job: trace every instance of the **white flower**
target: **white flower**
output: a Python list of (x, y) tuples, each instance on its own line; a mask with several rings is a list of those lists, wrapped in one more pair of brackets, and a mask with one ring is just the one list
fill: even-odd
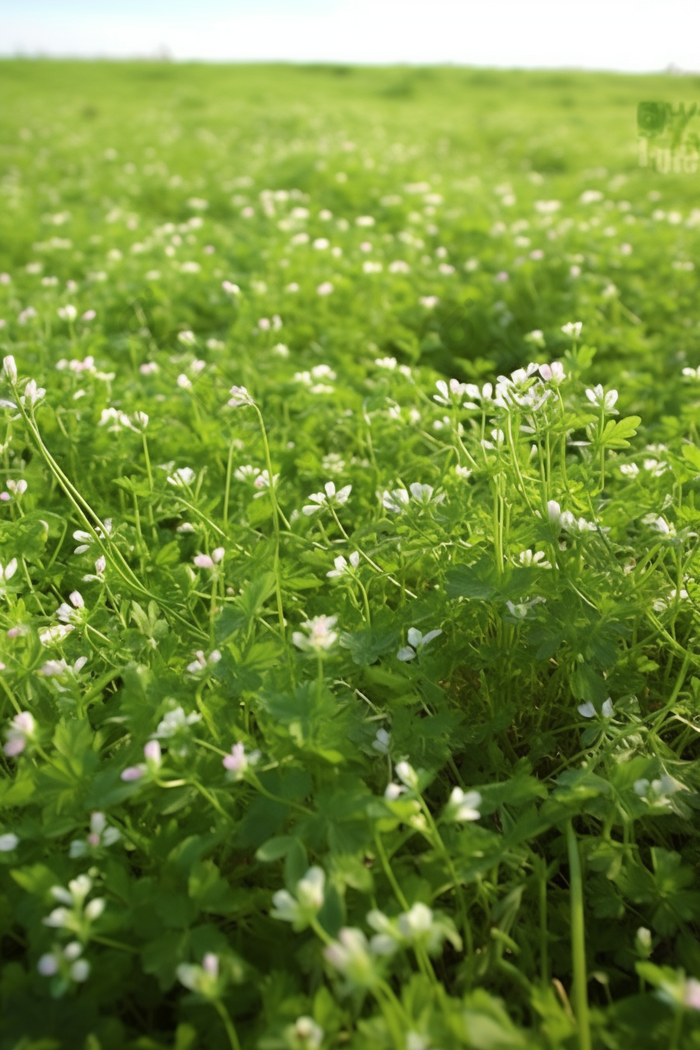
[(546, 561), (544, 552), (534, 552), (530, 549), (520, 552), (518, 560), (520, 564), (527, 567), (533, 566), (537, 566), (541, 568), (551, 568), (550, 562)]
[[(0, 585), (7, 584), (15, 573), (17, 568), (17, 562), (16, 558), (12, 558), (4, 567), (0, 563)], [(0, 586), (0, 592), (3, 588)]]
[(327, 296), (331, 294), (334, 290), (334, 286), (331, 281), (326, 281), (317, 286), (316, 290), (318, 295), (323, 296)]
[(414, 790), (418, 788), (418, 774), (408, 762), (404, 760), (396, 764), (395, 771), (402, 783), (406, 788)]
[(647, 525), (662, 536), (669, 538), (676, 538), (676, 533), (675, 525), (669, 523), (661, 516), (656, 517), (653, 513), (645, 516), (642, 520)]
[(324, 903), (325, 873), (321, 867), (314, 866), (309, 869), (301, 880), (296, 884), (294, 897), (286, 890), (277, 891), (272, 898), (274, 907), (270, 914), (273, 918), (292, 923), (295, 930), (301, 930), (305, 928), (318, 912)]
[(443, 819), (454, 822), (475, 821), (481, 818), (478, 808), (482, 800), (480, 793), (476, 791), (464, 792), (460, 787), (455, 787), (452, 791), (447, 805), (443, 813)]
[(0, 834), (0, 852), (11, 852), (16, 848), (20, 841), (17, 835), (11, 832), (9, 833)]
[(20, 399), (23, 406), (27, 400), (32, 406), (35, 404), (45, 396), (47, 390), (38, 387), (34, 379), (30, 379), (27, 383), (24, 389), (24, 394)]
[(167, 481), (174, 486), (179, 487), (191, 486), (196, 477), (195, 471), (189, 467), (183, 467), (175, 470), (172, 475), (167, 477)]
[(191, 346), (195, 344), (196, 340), (195, 334), (190, 330), (186, 330), (178, 333), (178, 341), (187, 346)]
[(228, 294), (233, 295), (239, 295), (241, 291), (238, 285), (227, 280), (222, 282), (222, 287), (224, 291)]
[(442, 503), (446, 497), (444, 493), (434, 496), (434, 490), (432, 486), (414, 482), (409, 487), (408, 493), (405, 489), (398, 489), (390, 491), (386, 490), (381, 494), (382, 503), (384, 508), (395, 513), (402, 513), (412, 501), (424, 507), (429, 505)]
[(230, 390), (231, 397), (228, 402), (228, 406), (238, 408), (255, 404), (251, 396), (245, 387), (241, 386), (233, 386)]
[(302, 627), (306, 634), (299, 632), (293, 632), (292, 637), (293, 644), (303, 651), (311, 651), (319, 653), (329, 650), (336, 642), (338, 638), (337, 632), (333, 630), (338, 620), (337, 616), (319, 615), (303, 623)]
[[(577, 709), (580, 715), (585, 718), (595, 718), (597, 714), (595, 706), (590, 702), (586, 702), (578, 705)], [(613, 701), (608, 697), (602, 706), (602, 714), (605, 719), (611, 718), (614, 712)]]
[(437, 306), (440, 300), (437, 296), (432, 295), (430, 296), (424, 296), (419, 298), (419, 304), (427, 309), (432, 309)]
[(461, 401), (468, 389), (468, 385), (453, 378), (449, 380), (449, 384), (444, 380), (439, 380), (436, 384), (439, 394), (433, 396), (433, 400), (444, 406), (459, 405)]
[(378, 979), (368, 941), (366, 936), (360, 929), (344, 927), (339, 931), (338, 939), (326, 947), (323, 953), (326, 960), (337, 970), (345, 976), (350, 987), (364, 988), (373, 986)]
[(326, 573), (327, 577), (334, 578), (344, 576), (353, 576), (358, 567), (360, 560), (359, 552), (352, 552), (349, 557), (349, 561), (342, 555), (337, 556), (334, 560), (334, 564), (335, 568)]
[(594, 389), (586, 389), (586, 396), (591, 403), (596, 407), (601, 407), (608, 412), (613, 412), (614, 406), (618, 399), (618, 391), (613, 389), (606, 392), (600, 383)]
[(372, 743), (372, 747), (381, 754), (388, 754), (390, 749), (391, 739), (390, 733), (381, 727), (377, 732), (374, 740)]
[(202, 719), (202, 715), (198, 712), (192, 712), (186, 716), (182, 706), (178, 706), (172, 710), (167, 712), (158, 725), (156, 731), (153, 735), (153, 739), (170, 739), (188, 730), (189, 727), (197, 723)]
[(547, 600), (539, 596), (529, 601), (523, 601), (516, 604), (509, 600), (505, 603), (512, 618), (518, 620), (522, 620), (528, 617), (530, 609), (539, 603), (545, 602)]
[(57, 313), (60, 319), (72, 322), (76, 319), (78, 311), (74, 305), (69, 304), (65, 306), (58, 308)]
[(158, 740), (150, 740), (144, 747), (144, 755), (146, 759), (146, 763), (141, 763), (135, 766), (125, 768), (121, 774), (121, 779), (126, 782), (132, 782), (138, 780), (147, 773), (156, 774), (162, 764), (161, 748)]
[(408, 646), (401, 648), (397, 655), (398, 659), (405, 662), (409, 661), (415, 658), (429, 642), (443, 633), (441, 629), (433, 630), (424, 635), (417, 629), (412, 627), (407, 631)]
[(307, 1016), (300, 1016), (293, 1025), (288, 1026), (285, 1030), (285, 1035), (288, 1045), (296, 1050), (320, 1050), (324, 1036), (324, 1030), (314, 1022), (312, 1018)]
[(220, 650), (216, 649), (206, 658), (203, 650), (196, 651), (195, 656), (195, 660), (188, 665), (187, 670), (193, 674), (198, 674), (203, 670), (218, 663), (221, 659), (221, 655)]
[(302, 507), (302, 513), (307, 516), (311, 516), (324, 508), (334, 506), (341, 506), (346, 503), (352, 489), (351, 485), (346, 486), (337, 491), (334, 482), (330, 481), (325, 484), (323, 492), (311, 494), (308, 498), (310, 503)]
[(18, 375), (15, 359), (12, 355), (6, 355), (3, 360), (3, 369), (6, 379), (11, 383), (16, 383)]
[(561, 331), (566, 335), (571, 337), (574, 339), (578, 339), (581, 333), (583, 322), (578, 321), (576, 322), (569, 322), (561, 327)]

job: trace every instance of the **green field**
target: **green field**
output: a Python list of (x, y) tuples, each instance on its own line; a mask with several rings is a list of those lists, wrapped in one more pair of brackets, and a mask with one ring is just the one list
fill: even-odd
[(668, 173), (640, 165), (639, 102), (700, 103), (700, 78), (460, 69), (188, 64), (0, 61), (0, 696), (5, 744), (0, 756), (0, 1050), (689, 1050), (700, 1047), (700, 643), (700, 436), (700, 171), (693, 170), (700, 116), (690, 119)]

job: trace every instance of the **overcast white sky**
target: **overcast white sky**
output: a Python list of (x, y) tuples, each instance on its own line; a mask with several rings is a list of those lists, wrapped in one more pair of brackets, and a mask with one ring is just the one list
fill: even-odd
[(442, 63), (510, 67), (568, 67), (630, 71), (660, 71), (672, 64), (686, 71), (700, 71), (700, 0), (463, 0), (188, 0), (0, 0), (0, 55), (148, 57), (167, 50), (173, 58), (224, 61), (278, 60), (360, 63)]

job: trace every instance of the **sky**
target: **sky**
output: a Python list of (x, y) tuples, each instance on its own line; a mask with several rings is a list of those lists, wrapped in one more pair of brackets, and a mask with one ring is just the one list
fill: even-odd
[(0, 0), (0, 56), (15, 55), (65, 57), (154, 57), (166, 55), (176, 60), (241, 61), (279, 60), (297, 62), (452, 64), (493, 67), (606, 69), (627, 72), (657, 72), (672, 66), (684, 71), (700, 72), (700, 0), (479, 0)]

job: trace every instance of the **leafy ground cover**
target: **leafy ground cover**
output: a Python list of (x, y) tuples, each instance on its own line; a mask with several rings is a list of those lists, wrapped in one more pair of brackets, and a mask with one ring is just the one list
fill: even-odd
[(635, 110), (641, 99), (692, 99), (698, 80), (475, 71), (15, 63), (0, 64), (5, 105), (0, 120), (0, 339), (3, 368), (0, 518), (1, 699), (4, 727), (0, 808), (3, 1048), (310, 1050), (571, 1050), (700, 1047), (698, 531), (700, 364), (697, 176), (639, 170)]

